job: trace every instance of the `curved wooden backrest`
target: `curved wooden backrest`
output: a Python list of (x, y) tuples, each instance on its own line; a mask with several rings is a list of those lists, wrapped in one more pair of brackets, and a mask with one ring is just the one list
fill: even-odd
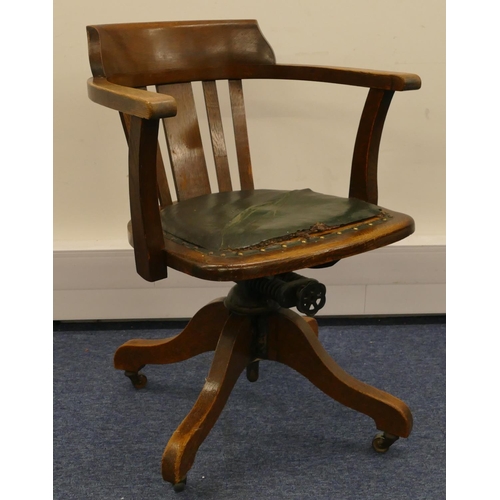
[[(168, 22), (117, 24), (88, 26), (89, 54), (93, 77), (104, 77), (113, 83), (142, 88), (155, 85), (157, 91), (173, 96), (177, 102), (177, 116), (163, 120), (169, 155), (177, 197), (180, 201), (211, 192), (206, 162), (194, 99), (191, 81), (202, 81), (219, 191), (232, 190), (227, 153), (215, 80), (229, 78), (239, 66), (276, 64), (273, 51), (263, 36), (256, 21), (250, 20), (232, 21)], [(229, 92), (232, 112), (241, 189), (254, 189), (241, 80), (229, 79)], [(160, 149), (157, 149), (157, 161), (158, 196), (162, 206), (172, 203)], [(130, 119), (122, 113), (122, 122), (128, 140), (130, 129)]]
[(256, 21), (251, 20), (224, 21), (196, 21), (112, 24), (87, 27), (92, 75), (105, 77), (112, 82), (134, 87), (184, 81), (215, 79), (224, 79), (225, 68), (251, 64), (275, 64), (275, 57), (272, 49), (263, 36)]

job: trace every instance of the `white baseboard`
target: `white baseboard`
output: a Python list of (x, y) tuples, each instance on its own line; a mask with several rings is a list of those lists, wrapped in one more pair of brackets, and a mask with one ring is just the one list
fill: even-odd
[[(136, 274), (132, 249), (86, 250), (66, 250), (54, 250), (54, 320), (182, 319), (191, 317), (195, 312), (209, 301), (227, 294), (233, 283), (203, 281), (169, 269), (169, 278), (153, 283), (146, 282)], [(327, 286), (327, 303), (317, 316), (397, 315), (444, 314), (446, 309), (445, 288), (445, 244), (432, 245), (395, 245), (343, 260), (333, 267), (320, 270), (303, 270), (299, 273), (318, 279)]]

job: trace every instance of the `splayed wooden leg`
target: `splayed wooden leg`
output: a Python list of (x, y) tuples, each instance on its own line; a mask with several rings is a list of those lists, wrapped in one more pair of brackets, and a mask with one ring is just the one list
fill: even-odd
[(315, 318), (306, 316), (302, 316), (302, 317), (307, 324), (309, 325), (316, 337), (318, 337), (319, 333), (319, 329), (317, 321)]
[(118, 348), (115, 354), (114, 361), (114, 367), (135, 374), (146, 364), (166, 364), (180, 362), (205, 352), (214, 350), (224, 325), (230, 313), (224, 306), (223, 299), (218, 299), (205, 306), (197, 312), (182, 332), (170, 338), (149, 340), (145, 339), (134, 339), (127, 342)]
[(410, 434), (412, 427), (412, 415), (406, 404), (397, 398), (387, 393), (362, 382), (356, 379), (344, 371), (330, 356), (323, 347), (306, 321), (294, 312), (284, 309), (280, 310), (269, 318), (268, 359), (278, 361), (291, 367), (307, 378), (317, 387), (325, 393), (342, 404), (367, 415), (374, 419), (377, 429), (398, 437), (406, 437)]
[(164, 451), (162, 462), (162, 468), (163, 478), (175, 485), (181, 484), (185, 481), (187, 473), (192, 467), (198, 449), (215, 424), (239, 376), (245, 368), (253, 359), (253, 335), (250, 318), (232, 314), (225, 324), (215, 351), (214, 358), (204, 386), (192, 409), (171, 437)]

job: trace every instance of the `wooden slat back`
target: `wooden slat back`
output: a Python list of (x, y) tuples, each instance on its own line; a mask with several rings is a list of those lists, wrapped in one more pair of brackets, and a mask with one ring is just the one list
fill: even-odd
[[(232, 190), (229, 167), (215, 80), (233, 78), (255, 67), (271, 66), (276, 64), (274, 53), (255, 20), (216, 20), (211, 21), (191, 21), (113, 24), (88, 26), (89, 55), (92, 72), (95, 77), (105, 77), (108, 81), (136, 88), (156, 86), (158, 91), (172, 95), (178, 102), (178, 113), (176, 117), (163, 120), (167, 138), (167, 144), (178, 201), (211, 192), (205, 157), (195, 108), (191, 82), (202, 80), (205, 96), (219, 191)], [(240, 80), (230, 80), (229, 87), (241, 189), (252, 189), (253, 184), (242, 90)], [(157, 161), (160, 205), (172, 203), (160, 150), (158, 150)]]
[[(178, 200), (180, 201), (211, 192), (209, 178), (199, 124), (197, 117), (193, 92), (191, 83), (176, 83), (172, 84), (157, 85), (157, 91), (173, 96), (177, 102), (178, 111), (176, 117), (163, 119), (174, 181)], [(233, 187), (230, 175), (230, 171), (216, 82), (212, 80), (202, 82), (215, 167), (219, 191), (231, 191)], [(229, 91), (240, 185), (242, 190), (250, 190), (254, 188), (242, 85), (241, 80), (228, 80)]]
[(255, 188), (254, 187), (247, 128), (244, 103), (242, 84), (241, 80), (229, 80), (229, 89), (236, 147), (241, 187), (242, 190), (247, 190)]
[[(196, 111), (192, 83), (176, 83), (156, 86), (157, 91), (173, 96), (177, 102), (178, 111), (176, 116), (163, 120), (171, 169), (178, 201), (210, 193), (211, 189), (201, 134)], [(218, 187), (219, 192), (234, 190), (231, 179), (228, 156), (223, 128), (221, 112), (216, 82), (212, 80), (202, 82)], [(229, 80), (228, 82), (239, 176), (241, 189), (246, 190), (254, 188), (242, 85), (241, 80)], [(173, 204), (161, 152), (158, 144), (157, 155), (157, 168), (158, 196), (160, 207)], [(129, 143), (130, 123), (130, 116), (120, 112), (122, 123), (127, 141)]]
[(226, 145), (224, 135), (220, 108), (216, 84), (213, 80), (203, 82), (203, 89), (210, 133), (219, 191), (221, 192), (228, 191), (232, 191), (232, 187)]
[(157, 85), (158, 92), (173, 96), (177, 102), (177, 116), (163, 119), (163, 121), (176, 192), (178, 201), (210, 193), (211, 191), (201, 136), (195, 105), (193, 91), (191, 83)]

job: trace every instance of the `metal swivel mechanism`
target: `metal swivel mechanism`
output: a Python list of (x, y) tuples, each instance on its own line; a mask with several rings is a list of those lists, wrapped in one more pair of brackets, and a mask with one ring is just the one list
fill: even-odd
[(243, 314), (257, 314), (278, 309), (281, 307), (286, 308), (296, 307), (299, 312), (312, 317), (326, 304), (326, 286), (314, 279), (305, 277), (293, 272), (287, 273), (240, 282), (232, 289), (225, 302), (226, 307), (235, 312)]
[(309, 316), (313, 316), (325, 305), (326, 299), (326, 287), (315, 279), (307, 278), (293, 272), (289, 272), (284, 274), (251, 280), (247, 282), (247, 286), (251, 292), (260, 294), (274, 301), (284, 308), (296, 307), (301, 312)]

